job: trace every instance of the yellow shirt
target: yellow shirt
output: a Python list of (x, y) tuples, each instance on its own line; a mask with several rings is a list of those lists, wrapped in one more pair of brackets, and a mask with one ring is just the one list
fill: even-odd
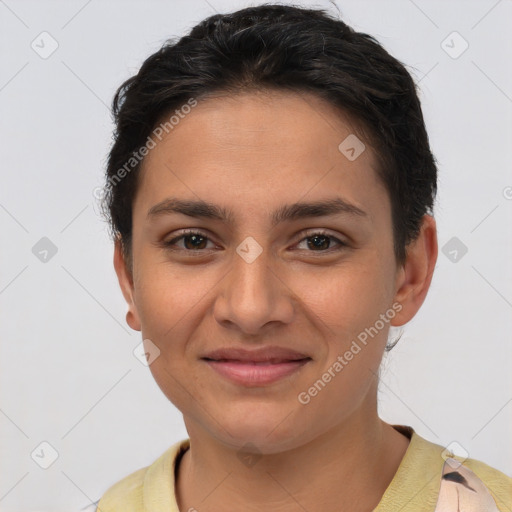
[[(394, 477), (386, 490), (374, 512), (512, 512), (512, 478), (497, 470), (479, 461), (471, 459), (462, 459), (447, 452), (444, 447), (430, 442), (416, 434), (410, 426), (393, 425), (396, 429), (410, 438), (409, 446)], [(184, 452), (189, 448), (191, 442), (187, 439), (174, 444), (151, 465), (133, 473), (111, 487), (99, 501), (98, 510), (102, 512), (179, 512), (175, 495), (175, 469)]]

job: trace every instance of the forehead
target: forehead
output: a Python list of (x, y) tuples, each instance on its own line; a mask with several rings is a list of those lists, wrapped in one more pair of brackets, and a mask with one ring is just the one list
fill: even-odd
[(269, 150), (273, 150), (272, 157), (278, 157), (281, 153), (285, 159), (306, 152), (316, 151), (321, 154), (335, 150), (337, 155), (339, 143), (349, 135), (356, 135), (361, 138), (357, 124), (348, 113), (328, 102), (310, 93), (290, 92), (279, 90), (265, 90), (250, 92), (241, 92), (234, 94), (222, 93), (212, 94), (199, 100), (196, 106), (188, 114), (173, 118), (175, 123), (166, 139), (171, 139), (171, 133), (177, 145), (183, 138), (201, 154), (210, 152), (214, 149), (231, 150), (231, 158), (246, 151), (253, 151), (261, 157)]
[(220, 94), (199, 100), (196, 106), (186, 111), (148, 154), (143, 163), (137, 201), (149, 207), (169, 195), (208, 200), (224, 195), (224, 202), (237, 198), (248, 208), (260, 208), (279, 197), (293, 202), (306, 195), (320, 195), (337, 190), (354, 204), (370, 200), (367, 193), (371, 188), (382, 187), (375, 171), (377, 160), (368, 142), (363, 139), (356, 125), (349, 117), (329, 103), (313, 94), (274, 91), (235, 93), (235, 95)]

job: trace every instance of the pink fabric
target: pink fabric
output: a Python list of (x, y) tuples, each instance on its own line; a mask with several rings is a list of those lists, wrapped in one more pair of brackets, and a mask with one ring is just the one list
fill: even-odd
[(487, 488), (483, 483), (473, 472), (456, 460), (452, 458), (447, 458), (444, 464), (439, 495), (436, 507), (434, 512), (499, 512), (495, 501)]

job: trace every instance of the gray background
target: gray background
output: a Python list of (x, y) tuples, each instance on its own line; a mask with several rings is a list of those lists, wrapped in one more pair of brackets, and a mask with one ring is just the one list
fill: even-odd
[[(112, 268), (112, 247), (93, 192), (101, 183), (112, 127), (108, 106), (118, 85), (137, 70), (145, 57), (157, 50), (167, 37), (180, 35), (208, 15), (258, 4), (224, 0), (150, 1), (28, 1), (0, 0), (0, 139), (1, 157), (0, 220), (2, 239), (0, 257), (1, 392), (0, 397), (0, 511), (76, 511), (98, 499), (106, 488), (127, 474), (154, 461), (169, 445), (187, 436), (180, 413), (163, 396), (145, 366), (131, 353), (140, 341), (140, 333), (131, 331), (125, 323), (126, 308)], [(394, 55), (407, 64), (421, 88), (421, 97), (433, 150), (440, 164), (439, 194), (435, 213), (439, 230), (440, 254), (431, 290), (419, 315), (404, 328), (402, 339), (383, 364), (383, 377), (379, 393), (381, 417), (390, 422), (410, 425), (431, 441), (444, 445), (455, 442), (471, 456), (512, 475), (512, 389), (510, 377), (512, 316), (511, 251), (512, 182), (511, 169), (512, 54), (511, 1), (337, 1), (345, 22), (374, 36)], [(299, 5), (324, 7), (335, 13), (335, 6), (326, 0)], [(45, 254), (48, 245), (47, 237), (58, 251)]]

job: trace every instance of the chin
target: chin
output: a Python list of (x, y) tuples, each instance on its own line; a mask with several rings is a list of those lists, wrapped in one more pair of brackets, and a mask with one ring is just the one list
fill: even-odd
[(238, 450), (249, 444), (254, 445), (259, 452), (267, 454), (278, 453), (295, 447), (303, 443), (299, 440), (303, 437), (307, 437), (305, 432), (301, 435), (299, 422), (290, 413), (291, 407), (286, 408), (279, 404), (262, 406), (248, 404), (244, 407), (234, 403), (233, 409), (222, 411), (220, 423), (223, 428), (216, 425), (212, 425), (221, 441), (230, 447)]

